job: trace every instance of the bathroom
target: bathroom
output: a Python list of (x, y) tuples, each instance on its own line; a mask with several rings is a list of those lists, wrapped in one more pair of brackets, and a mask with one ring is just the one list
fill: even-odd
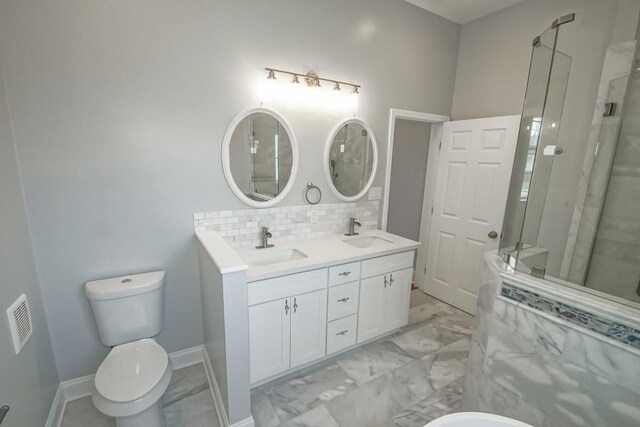
[[(637, 85), (640, 0), (325, 0), (51, 1), (1, 0), (0, 11), (0, 426), (371, 426), (640, 426), (640, 276), (638, 204)], [(293, 320), (310, 306), (317, 311), (303, 323)]]

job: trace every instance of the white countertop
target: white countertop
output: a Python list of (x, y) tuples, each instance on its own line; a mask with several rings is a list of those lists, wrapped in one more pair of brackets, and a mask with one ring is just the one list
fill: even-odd
[[(276, 247), (264, 249), (244, 248), (236, 250), (232, 248), (215, 231), (196, 232), (196, 235), (222, 273), (247, 269), (247, 281), (250, 282), (335, 265), (416, 249), (420, 246), (418, 242), (379, 230), (369, 230), (356, 236), (350, 237), (339, 235), (316, 239), (280, 242), (274, 241)], [(306, 258), (291, 260), (262, 266), (252, 265), (243, 258), (244, 254), (281, 249), (295, 249), (305, 254)], [(380, 247), (358, 248), (347, 244), (343, 240), (363, 237), (364, 236), (376, 236), (391, 242)]]

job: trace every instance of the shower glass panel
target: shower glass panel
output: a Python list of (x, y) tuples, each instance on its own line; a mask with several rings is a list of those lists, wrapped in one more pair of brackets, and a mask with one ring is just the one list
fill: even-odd
[[(510, 186), (499, 253), (516, 270), (640, 308), (640, 63), (633, 64), (637, 42), (631, 41), (609, 46), (605, 56), (605, 65), (594, 118), (587, 132), (576, 132), (575, 92), (593, 88), (572, 87), (571, 105), (565, 99), (570, 83), (572, 58), (560, 49), (561, 32), (565, 30), (563, 24), (571, 21), (562, 17), (534, 41), (526, 93)], [(622, 78), (626, 65), (635, 72)], [(562, 127), (563, 111), (567, 117), (567, 123)], [(580, 136), (589, 133), (588, 139)]]
[(640, 302), (640, 115), (640, 73), (636, 72), (628, 77), (616, 80), (611, 84), (610, 97), (615, 96), (621, 87), (626, 87), (626, 95), (623, 104), (618, 104), (621, 110), (619, 114), (619, 132), (610, 169), (608, 182), (585, 281), (585, 286), (632, 301)]

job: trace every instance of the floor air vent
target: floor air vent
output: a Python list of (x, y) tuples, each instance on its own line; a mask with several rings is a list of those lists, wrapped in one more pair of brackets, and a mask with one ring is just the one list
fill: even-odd
[(13, 340), (14, 350), (16, 354), (18, 354), (31, 336), (33, 332), (32, 322), (27, 299), (25, 294), (22, 294), (7, 310), (7, 315)]

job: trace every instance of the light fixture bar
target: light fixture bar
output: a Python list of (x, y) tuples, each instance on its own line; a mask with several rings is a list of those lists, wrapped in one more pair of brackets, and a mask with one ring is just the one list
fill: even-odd
[[(314, 81), (320, 82), (321, 81), (332, 83), (338, 87), (341, 85), (349, 86), (353, 88), (353, 93), (359, 93), (360, 85), (344, 81), (326, 78), (315, 75), (311, 75), (311, 73), (304, 74), (278, 69), (273, 68), (265, 67), (265, 70), (269, 73), (268, 78), (272, 79), (275, 73), (286, 74), (294, 77), (294, 82), (298, 81), (298, 77), (300, 77)], [(314, 85), (319, 87), (319, 84)]]

